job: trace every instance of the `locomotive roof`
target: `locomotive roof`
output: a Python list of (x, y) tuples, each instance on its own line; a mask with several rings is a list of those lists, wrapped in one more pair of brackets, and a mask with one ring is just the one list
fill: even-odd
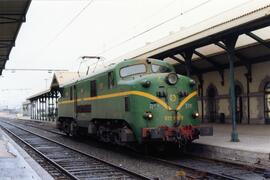
[(73, 79), (69, 81), (64, 83), (60, 86), (58, 87), (62, 87), (66, 86), (71, 85), (79, 81), (87, 80), (88, 78), (93, 77), (99, 74), (100, 74), (113, 70), (116, 66), (117, 65), (121, 63), (116, 63), (118, 64), (111, 64), (102, 69), (98, 69), (97, 71), (89, 73), (87, 76), (83, 76), (83, 77), (78, 76), (78, 78), (77, 79)]
[[(126, 59), (120, 62), (115, 64), (111, 64), (102, 69), (98, 69), (100, 70), (93, 72), (95, 73), (91, 73), (86, 76), (80, 78), (80, 77), (76, 79), (74, 79), (66, 83), (59, 87), (62, 87), (72, 85), (77, 82), (79, 81), (83, 81), (100, 74), (109, 72), (109, 71), (113, 70), (118, 66), (122, 64), (124, 64), (128, 62), (144, 62), (147, 60), (145, 59)], [(167, 63), (165, 62), (160, 60), (154, 59), (150, 59), (149, 57), (149, 60), (158, 62), (162, 62)]]

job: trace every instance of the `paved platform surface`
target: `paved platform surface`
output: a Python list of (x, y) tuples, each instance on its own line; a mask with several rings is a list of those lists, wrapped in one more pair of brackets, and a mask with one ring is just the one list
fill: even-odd
[(4, 133), (2, 129), (0, 129), (0, 179), (3, 180), (27, 180), (36, 179), (34, 180), (44, 179), (49, 180), (54, 179), (35, 161), (6, 134)]
[(208, 136), (200, 137), (200, 139), (195, 141), (197, 143), (217, 146), (231, 148), (240, 150), (244, 150), (256, 152), (266, 153), (270, 153), (270, 125), (237, 125), (237, 129), (239, 136), (239, 138), (240, 142), (232, 142), (230, 141), (231, 137), (231, 133), (232, 127), (230, 124), (208, 124), (212, 126), (213, 126), (214, 131), (214, 135), (212, 136)]
[(201, 155), (219, 159), (237, 160), (236, 161), (255, 164), (267, 166), (270, 168), (270, 125), (237, 125), (237, 129), (239, 136), (240, 142), (231, 142), (231, 131), (232, 127), (231, 124), (203, 124), (206, 126), (213, 126), (214, 134), (213, 136), (208, 136), (200, 137), (200, 139), (194, 141), (194, 146), (188, 149), (194, 153)]

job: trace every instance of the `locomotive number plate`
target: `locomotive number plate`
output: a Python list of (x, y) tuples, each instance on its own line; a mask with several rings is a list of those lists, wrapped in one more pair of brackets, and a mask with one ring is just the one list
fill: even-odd
[[(164, 118), (165, 121), (175, 121), (176, 120), (176, 116), (172, 115), (165, 115)], [(183, 119), (183, 117), (180, 113), (177, 117), (178, 122), (179, 121), (182, 121)]]

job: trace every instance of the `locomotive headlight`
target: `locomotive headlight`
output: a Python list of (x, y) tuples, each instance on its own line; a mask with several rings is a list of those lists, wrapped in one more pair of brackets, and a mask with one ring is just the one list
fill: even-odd
[(146, 80), (142, 82), (142, 86), (146, 88), (150, 87), (151, 83), (151, 81), (147, 80)]
[(145, 119), (150, 120), (154, 117), (153, 116), (151, 112), (145, 112), (143, 116), (144, 118)]
[(199, 114), (200, 113), (196, 112), (192, 114), (192, 117), (195, 119), (199, 117)]
[(195, 86), (196, 84), (197, 83), (193, 80), (190, 80), (189, 84), (191, 88)]
[(166, 79), (168, 84), (173, 85), (175, 85), (177, 83), (178, 79), (177, 74), (175, 73), (172, 73), (168, 74), (168, 75)]

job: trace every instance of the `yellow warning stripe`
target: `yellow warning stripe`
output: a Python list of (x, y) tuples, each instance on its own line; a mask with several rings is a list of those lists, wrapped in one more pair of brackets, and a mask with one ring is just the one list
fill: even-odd
[[(120, 97), (130, 95), (135, 95), (145, 97), (152, 100), (156, 102), (165, 108), (165, 109), (170, 110), (172, 109), (169, 105), (162, 100), (151, 94), (140, 91), (127, 91), (123, 92), (115, 93), (103, 95), (92, 97), (83, 98), (77, 99), (77, 102), (84, 101), (90, 101), (104, 99), (112, 98), (116, 97)], [(197, 94), (197, 92), (195, 91), (181, 101), (177, 108), (178, 111), (189, 99)], [(57, 104), (65, 104), (74, 103), (74, 100), (68, 100), (60, 102)]]
[(193, 92), (183, 99), (179, 104), (176, 109), (176, 110), (180, 110), (186, 102), (196, 95), (197, 95), (197, 91), (195, 91)]

